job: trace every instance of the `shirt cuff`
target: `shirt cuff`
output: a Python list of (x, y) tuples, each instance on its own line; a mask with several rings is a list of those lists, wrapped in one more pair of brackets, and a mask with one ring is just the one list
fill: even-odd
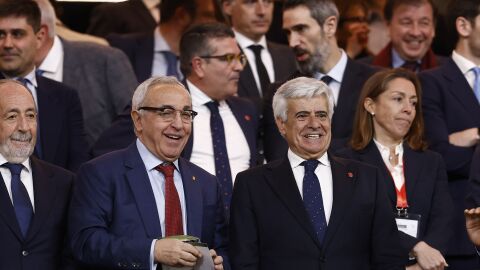
[(150, 270), (156, 270), (157, 264), (155, 263), (154, 256), (154, 252), (155, 244), (158, 239), (153, 239), (151, 244), (150, 255)]

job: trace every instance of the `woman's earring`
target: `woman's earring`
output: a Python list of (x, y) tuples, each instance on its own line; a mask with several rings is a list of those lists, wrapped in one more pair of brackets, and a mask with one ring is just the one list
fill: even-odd
[(375, 113), (373, 112), (369, 113), (372, 115), (373, 118), (375, 115)]

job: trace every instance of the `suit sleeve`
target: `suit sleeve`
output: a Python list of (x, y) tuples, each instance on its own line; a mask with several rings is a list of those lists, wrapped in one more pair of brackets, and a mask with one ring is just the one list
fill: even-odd
[(80, 169), (71, 204), (69, 218), (69, 234), (70, 244), (75, 258), (81, 262), (90, 265), (106, 268), (127, 268), (134, 265), (141, 268), (147, 268), (150, 263), (150, 248), (153, 239), (138, 237), (120, 236), (112, 234), (109, 231), (113, 218), (113, 205), (116, 193), (112, 180), (102, 176), (100, 169), (88, 163)]
[(395, 221), (393, 213), (385, 191), (386, 189), (381, 180), (380, 174), (378, 169), (376, 169), (375, 178), (376, 185), (375, 190), (375, 209), (372, 230), (372, 263), (373, 269), (379, 270), (382, 269), (404, 269), (403, 265), (404, 265), (408, 258), (407, 257), (408, 252), (400, 244), (400, 239), (398, 230)]
[(269, 162), (283, 158), (287, 152), (288, 146), (285, 140), (278, 130), (275, 121), (272, 105), (274, 95), (280, 84), (274, 82), (269, 88), (269, 92), (265, 95), (263, 107), (263, 117), (262, 121), (263, 139), (265, 159)]
[(426, 137), (431, 145), (431, 149), (440, 153), (443, 157), (445, 161), (448, 174), (456, 178), (467, 179), (469, 174), (471, 158), (475, 147), (461, 147), (455, 146), (449, 143), (449, 138), (450, 133), (448, 129), (446, 120), (447, 116), (444, 114), (456, 112), (445, 112), (443, 108), (445, 107), (443, 104), (450, 101), (443, 99), (448, 98), (441, 93), (441, 89), (445, 86), (440, 85), (440, 81), (427, 72), (421, 74), (420, 78), (423, 91), (423, 110), (425, 122), (425, 127)]
[(88, 153), (86, 135), (84, 124), (82, 109), (80, 101), (78, 94), (75, 90), (70, 90), (70, 95), (69, 102), (67, 106), (68, 120), (68, 149), (69, 147), (68, 156), (67, 169), (76, 172), (82, 163), (88, 160)]
[(256, 220), (250, 197), (250, 193), (247, 181), (250, 177), (245, 173), (239, 173), (236, 178), (232, 197), (230, 217), (230, 235), (229, 258), (232, 269), (239, 270), (255, 270), (259, 268), (258, 234)]
[(467, 207), (469, 208), (473, 208), (480, 207), (480, 143), (476, 148), (475, 152), (472, 159), (470, 177), (469, 182), (470, 180), (470, 192), (467, 197)]

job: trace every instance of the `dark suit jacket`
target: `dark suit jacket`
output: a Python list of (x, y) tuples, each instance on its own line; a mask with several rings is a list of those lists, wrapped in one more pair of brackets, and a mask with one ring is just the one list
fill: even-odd
[[(152, 188), (146, 170), (135, 143), (126, 148), (113, 152), (91, 161), (82, 166), (79, 172), (78, 180), (71, 203), (69, 223), (69, 234), (74, 255), (80, 262), (102, 269), (125, 268), (149, 269), (150, 263), (149, 259), (152, 240), (162, 237), (158, 213)], [(187, 234), (198, 237), (211, 248), (216, 249), (219, 254), (226, 254), (226, 231), (221, 194), (216, 178), (205, 171), (180, 157), (179, 166), (185, 192), (187, 219)]]
[[(297, 71), (297, 64), (292, 50), (287, 46), (271, 42), (267, 42), (267, 46), (272, 58), (275, 76), (274, 81), (285, 81), (292, 74)], [(262, 112), (262, 107), (263, 103), (258, 90), (250, 64), (247, 63), (240, 75), (238, 86), (238, 96), (247, 98), (256, 103), (259, 112)]]
[[(42, 159), (46, 161), (67, 169), (72, 171), (76, 171), (80, 165), (88, 159), (88, 152), (84, 127), (81, 105), (77, 91), (63, 84), (41, 76), (36, 76), (37, 84), (38, 111), (39, 133), (41, 144)], [(0, 78), (4, 78), (1, 74)]]
[(245, 171), (238, 174), (235, 183), (231, 207), (230, 234), (230, 261), (233, 270), (247, 269), (264, 270), (319, 269), (325, 270), (352, 269), (401, 269), (406, 257), (398, 244), (399, 236), (378, 170), (373, 167), (351, 160), (330, 157), (333, 180), (333, 207), (325, 237), (323, 247), (318, 242), (294, 178), (290, 163), (287, 158)]
[(62, 39), (63, 48), (64, 50), (63, 83), (77, 90), (82, 106), (87, 137), (88, 145), (91, 146), (105, 129), (109, 127), (113, 121), (123, 110), (130, 103), (134, 90), (138, 83), (132, 67), (127, 57), (119, 49), (99, 45), (88, 42), (71, 42)]
[(147, 8), (143, 3), (142, 0), (130, 0), (125, 2), (115, 3), (108, 3), (99, 5), (94, 8), (90, 17), (90, 23), (86, 33), (104, 37), (111, 33), (124, 33), (151, 32), (155, 28), (157, 24)]
[(480, 126), (480, 106), (472, 90), (460, 70), (451, 58), (443, 65), (436, 69), (420, 73), (423, 92), (423, 108), (425, 123), (426, 138), (427, 138), (432, 150), (439, 152), (445, 160), (449, 181), (450, 191), (455, 204), (454, 229), (455, 238), (451, 241), (447, 255), (472, 255), (476, 253), (474, 248), (468, 238), (465, 228), (465, 219), (463, 215), (463, 210), (466, 206), (464, 201), (468, 190), (468, 180), (474, 147), (458, 147), (449, 143), (448, 138), (449, 134), (471, 128)]
[(480, 145), (477, 145), (476, 150), (474, 153), (472, 160), (471, 166), (470, 179), (469, 178), (470, 184), (470, 192), (467, 198), (467, 207), (469, 208), (473, 208), (480, 207)]
[(138, 81), (142, 82), (151, 77), (152, 73), (153, 58), (154, 52), (154, 39), (153, 30), (148, 33), (120, 35), (109, 35), (107, 39), (111, 46), (116, 47), (123, 51), (128, 57), (137, 77)]
[(63, 255), (65, 248), (65, 237), (67, 222), (67, 213), (74, 177), (73, 173), (35, 158), (31, 157), (34, 193), (34, 206), (35, 212), (27, 236), (23, 240), (12, 203), (3, 180), (0, 175), (0, 238), (2, 242), (0, 246), (0, 269), (67, 269), (67, 261)]
[[(131, 108), (129, 106), (114, 122), (111, 127), (106, 130), (100, 137), (94, 145), (91, 152), (92, 156), (96, 157), (112, 151), (126, 147), (134, 141), (136, 137), (133, 130), (133, 122), (130, 115)], [(236, 97), (227, 98), (227, 103), (232, 111), (237, 121), (242, 129), (250, 149), (250, 165), (252, 166), (256, 165), (257, 157), (257, 152), (256, 143), (259, 126), (258, 114), (254, 105), (248, 100)], [(191, 156), (193, 144), (193, 135), (190, 136), (181, 156), (188, 160)]]
[[(367, 65), (348, 59), (341, 86), (337, 104), (334, 110), (332, 121), (332, 149), (339, 149), (343, 147), (347, 140), (351, 135), (354, 117), (356, 109), (358, 98), (364, 83), (377, 70)], [(279, 132), (275, 123), (272, 106), (273, 97), (277, 90), (284, 82), (278, 82), (271, 85), (270, 92), (264, 97), (263, 117), (264, 149), (266, 160), (271, 161), (281, 158), (286, 154), (288, 147), (286, 142)], [(298, 71), (288, 79), (305, 76)]]
[[(449, 190), (445, 166), (442, 157), (437, 153), (430, 151), (415, 151), (410, 148), (408, 144), (404, 144), (404, 152), (403, 159), (404, 163), (405, 183), (409, 213), (421, 215), (421, 221), (417, 239), (401, 232), (401, 239), (406, 249), (407, 253), (411, 251), (416, 244), (420, 241), (424, 241), (429, 245), (445, 254), (450, 240), (453, 235), (451, 229), (453, 214), (453, 204)], [(378, 149), (373, 141), (365, 149), (358, 151), (354, 151), (349, 148), (341, 150), (338, 154), (339, 155), (354, 159), (379, 168), (382, 181), (384, 181), (389, 200), (391, 204), (391, 211), (395, 212), (397, 199), (394, 182), (390, 172), (384, 162)]]

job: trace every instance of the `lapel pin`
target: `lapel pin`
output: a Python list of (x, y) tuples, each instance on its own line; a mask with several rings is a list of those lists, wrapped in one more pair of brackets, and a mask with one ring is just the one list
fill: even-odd
[(195, 181), (196, 181), (196, 177), (194, 176), (192, 176), (192, 180)]
[(244, 119), (247, 121), (250, 121), (251, 120), (251, 116), (249, 115), (244, 115)]
[(347, 177), (352, 178), (354, 177), (352, 176), (354, 176), (352, 172), (347, 172)]

